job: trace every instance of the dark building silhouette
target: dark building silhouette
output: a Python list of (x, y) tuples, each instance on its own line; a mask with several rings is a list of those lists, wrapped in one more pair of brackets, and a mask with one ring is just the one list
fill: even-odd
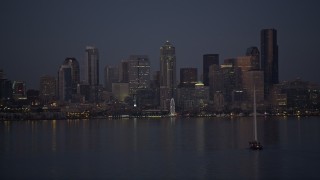
[(69, 65), (71, 68), (72, 87), (72, 94), (76, 94), (77, 92), (77, 86), (80, 82), (80, 70), (78, 60), (77, 62), (76, 58), (72, 57), (67, 57), (63, 63), (65, 65)]
[(112, 83), (120, 82), (119, 81), (119, 68), (116, 66), (111, 66), (107, 65), (106, 67), (105, 65), (104, 74), (104, 79), (105, 83), (104, 84), (107, 91), (110, 92), (112, 91)]
[(57, 81), (55, 77), (47, 75), (45, 75), (40, 77), (40, 88), (39, 93), (40, 99), (43, 104), (46, 104), (51, 102), (56, 99), (56, 91)]
[(273, 85), (273, 84), (277, 84), (279, 83), (278, 62), (278, 54), (277, 35), (277, 31), (274, 29), (265, 29), (261, 30), (261, 68), (264, 72), (264, 80), (265, 88), (264, 93), (266, 98), (270, 94), (270, 90)]
[(128, 83), (129, 81), (129, 62), (127, 60), (123, 60), (122, 62), (121, 60), (119, 71), (119, 81), (122, 83)]
[(194, 86), (197, 82), (197, 68), (181, 68), (180, 71), (180, 87), (187, 87), (191, 86), (195, 87)]
[(203, 82), (204, 86), (209, 86), (209, 69), (211, 65), (216, 64), (214, 65), (219, 65), (219, 54), (204, 54), (203, 57)]
[(85, 76), (84, 78), (86, 82), (87, 83), (91, 86), (98, 86), (99, 84), (99, 53), (97, 48), (95, 47), (87, 46), (85, 50), (85, 57), (84, 72)]

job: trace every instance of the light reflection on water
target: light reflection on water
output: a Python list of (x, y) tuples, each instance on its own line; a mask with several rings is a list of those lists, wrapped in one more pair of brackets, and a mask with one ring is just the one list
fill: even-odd
[(318, 178), (320, 175), (316, 169), (320, 160), (320, 117), (299, 118), (295, 117), (258, 118), (258, 137), (265, 147), (262, 152), (249, 151), (247, 142), (253, 139), (253, 126), (252, 119), (247, 117), (235, 118), (172, 118), (134, 119), (120, 119), (112, 120), (106, 119), (23, 121), (0, 121), (0, 173), (5, 178), (63, 178), (68, 179), (73, 178), (144, 178), (206, 178), (229, 178), (244, 179), (251, 178), (256, 179), (267, 178), (303, 178), (307, 177)]

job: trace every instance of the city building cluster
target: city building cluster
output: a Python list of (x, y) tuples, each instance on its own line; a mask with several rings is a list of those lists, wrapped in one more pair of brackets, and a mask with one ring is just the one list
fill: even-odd
[[(319, 115), (320, 103), (320, 86), (309, 82), (300, 80), (279, 82), (277, 31), (273, 29), (262, 29), (261, 34), (260, 48), (252, 46), (247, 49), (244, 54), (234, 58), (224, 59), (220, 65), (219, 54), (203, 54), (202, 73), (198, 78), (198, 69), (193, 67), (180, 68), (180, 81), (177, 80), (177, 73), (175, 48), (168, 40), (160, 48), (160, 70), (152, 73), (150, 69), (150, 63), (148, 55), (132, 55), (115, 66), (106, 65), (104, 69), (104, 80), (101, 86), (99, 79), (99, 50), (95, 47), (87, 46), (85, 50), (85, 59), (81, 74), (79, 62), (73, 57), (67, 57), (58, 69), (57, 76), (44, 75), (39, 79), (40, 86), (39, 90), (26, 89), (25, 81), (12, 81), (5, 78), (3, 70), (0, 71), (0, 78), (1, 118), (6, 118), (7, 114), (14, 113), (28, 114), (31, 119), (34, 115), (29, 113), (46, 113), (43, 118), (49, 115), (53, 118), (63, 117), (70, 118), (87, 118), (91, 116), (110, 116), (114, 117), (133, 116), (161, 116), (169, 114), (170, 104), (174, 101), (177, 114), (183, 116), (194, 116), (199, 115), (203, 116), (226, 115), (248, 115), (252, 112), (254, 90), (256, 94), (257, 110), (259, 114), (270, 115)], [(84, 75), (80, 80), (80, 74)]]

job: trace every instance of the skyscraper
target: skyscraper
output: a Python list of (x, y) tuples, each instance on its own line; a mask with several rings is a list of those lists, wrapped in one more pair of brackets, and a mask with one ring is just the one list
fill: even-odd
[(175, 47), (168, 41), (166, 41), (164, 45), (160, 48), (160, 103), (161, 109), (168, 110), (169, 110), (169, 105), (171, 98), (175, 98), (177, 85), (176, 84), (176, 64)]
[(178, 86), (182, 87), (186, 87), (190, 86), (194, 87), (194, 85), (198, 82), (197, 75), (197, 68), (181, 68), (180, 71), (180, 85)]
[(55, 99), (56, 97), (56, 78), (48, 75), (47, 75), (40, 77), (40, 93), (39, 91), (40, 98), (42, 102), (42, 103), (46, 104)]
[(110, 66), (106, 65), (104, 71), (104, 75), (105, 87), (108, 92), (112, 92), (112, 83), (120, 82), (119, 81), (119, 68), (116, 66)]
[(98, 49), (94, 47), (88, 46), (87, 45), (85, 52), (84, 72), (84, 78), (85, 82), (91, 86), (98, 86), (99, 84), (99, 56)]
[(122, 60), (120, 64), (119, 73), (119, 81), (124, 83), (128, 83), (129, 81), (129, 77), (128, 70), (129, 72), (128, 61), (126, 60)]
[(63, 102), (64, 101), (70, 101), (72, 98), (72, 73), (71, 69), (72, 69), (70, 65), (64, 65), (64, 64), (60, 66), (58, 73), (58, 92), (59, 100)]
[(14, 99), (16, 100), (20, 100), (27, 99), (26, 94), (26, 85), (24, 81), (13, 81), (12, 88), (13, 92), (12, 93)]
[(204, 55), (203, 56), (203, 83), (205, 86), (209, 86), (209, 69), (211, 65), (216, 64), (214, 65), (219, 65), (219, 54), (206, 54)]
[(277, 84), (279, 83), (278, 62), (278, 52), (277, 35), (277, 31), (274, 29), (264, 29), (262, 30), (261, 31), (261, 68), (264, 72), (264, 79), (265, 89), (264, 93), (266, 98), (269, 94), (271, 88), (273, 84)]
[(150, 88), (150, 64), (148, 56), (142, 55), (134, 55), (130, 56), (128, 61), (129, 83), (129, 88), (130, 94), (135, 95), (137, 90), (142, 89), (146, 89)]
[(72, 94), (76, 94), (77, 92), (77, 86), (80, 82), (80, 70), (78, 60), (77, 62), (76, 58), (72, 57), (67, 57), (64, 62), (63, 64), (65, 65), (69, 65), (71, 68), (72, 87)]

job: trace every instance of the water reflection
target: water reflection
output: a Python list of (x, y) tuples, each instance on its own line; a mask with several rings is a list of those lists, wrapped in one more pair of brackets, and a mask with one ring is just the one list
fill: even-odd
[[(306, 172), (313, 177), (318, 177), (314, 166), (308, 165), (308, 170), (300, 168), (307, 163), (318, 162), (320, 159), (318, 142), (320, 138), (320, 121), (316, 118), (284, 118), (280, 117), (274, 118), (258, 117), (258, 132), (260, 140), (266, 148), (260, 152), (248, 150), (248, 142), (253, 136), (253, 127), (252, 118), (241, 117), (232, 119), (226, 118), (174, 118), (132, 119), (123, 119), (111, 120), (101, 119), (79, 120), (27, 121), (6, 121), (0, 122), (0, 173), (13, 179), (19, 177), (13, 173), (22, 170), (21, 176), (28, 178), (34, 177), (33, 169), (37, 169), (38, 178), (48, 179), (48, 175), (55, 174), (55, 178), (70, 177), (71, 179), (88, 178), (94, 177), (103, 179), (116, 177), (123, 178), (137, 178), (141, 177), (150, 178), (156, 177), (161, 179), (176, 178), (213, 179), (230, 178), (245, 179), (249, 177), (253, 179), (283, 177), (281, 178), (300, 177), (297, 173)], [(302, 171), (291, 171), (296, 168)], [(312, 149), (305, 144), (312, 145)]]

